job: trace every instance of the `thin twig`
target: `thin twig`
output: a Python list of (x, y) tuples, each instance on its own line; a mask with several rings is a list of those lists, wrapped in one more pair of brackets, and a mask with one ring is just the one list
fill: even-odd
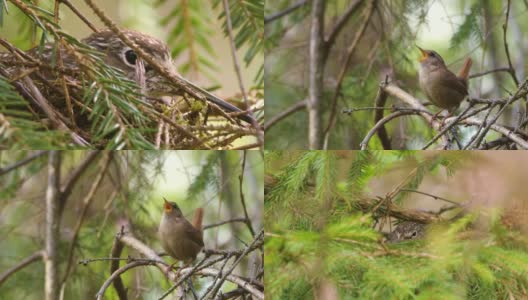
[(441, 131), (435, 136), (425, 145), (422, 148), (422, 150), (425, 150), (432, 145), (435, 141), (441, 137), (456, 125), (457, 125), (460, 120), (464, 118), (464, 115), (473, 107), (470, 105), (466, 107), (464, 111), (460, 114), (452, 121), (447, 125), (443, 127)]
[(239, 176), (239, 186), (240, 200), (242, 205), (245, 218), (245, 223), (247, 226), (253, 238), (254, 236), (255, 238), (255, 232), (251, 223), (251, 219), (249, 217), (245, 201), (245, 197), (243, 191), (243, 181), (246, 163), (246, 157), (247, 153), (245, 149), (243, 152), (243, 156), (241, 173)]
[(452, 200), (451, 200), (438, 196), (428, 193), (410, 189), (400, 189), (400, 192), (409, 192), (416, 193), (428, 196), (433, 198), (436, 200), (442, 200), (448, 202), (457, 206), (461, 206), (461, 204)]
[(244, 223), (246, 223), (246, 218), (234, 218), (232, 219), (226, 220), (221, 222), (210, 224), (203, 226), (203, 230), (209, 229), (220, 226), (226, 224), (239, 222)]
[(418, 115), (421, 113), (420, 112), (412, 110), (404, 110), (406, 111), (401, 111), (395, 112), (385, 117), (376, 123), (369, 131), (363, 140), (361, 141), (360, 146), (361, 150), (366, 150), (368, 146), (368, 144), (370, 140), (376, 132), (382, 128), (387, 123), (392, 120), (402, 116), (411, 115)]
[(211, 295), (215, 295), (223, 284), (229, 274), (230, 275), (233, 271), (234, 269), (240, 262), (245, 256), (246, 254), (250, 252), (252, 246), (262, 239), (263, 239), (264, 234), (264, 230), (261, 230), (259, 234), (255, 237), (253, 241), (244, 251), (241, 255), (236, 261), (232, 263), (231, 267), (225, 272), (223, 274), (218, 281), (215, 286), (210, 293)]
[(77, 220), (77, 224), (75, 226), (68, 253), (67, 265), (61, 285), (64, 285), (69, 277), (73, 263), (73, 257), (74, 249), (76, 245), (78, 236), (88, 210), (94, 198), (94, 196), (101, 183), (112, 160), (113, 155), (112, 152), (105, 152), (105, 154), (101, 161), (101, 170), (94, 179), (91, 186), (89, 190), (84, 197), (82, 201), (83, 205), (80, 215)]
[(105, 292), (106, 290), (115, 279), (120, 277), (121, 274), (131, 269), (139, 266), (148, 265), (155, 265), (155, 263), (151, 261), (146, 262), (140, 261), (137, 261), (130, 263), (120, 268), (113, 273), (111, 275), (103, 284), (99, 290), (96, 295), (96, 299), (98, 300), (102, 300)]
[[(236, 75), (237, 75), (238, 82), (244, 101), (246, 108), (250, 107), (247, 96), (247, 93), (243, 81), (239, 63), (238, 58), (236, 54), (236, 47), (233, 35), (233, 31), (230, 11), (229, 4), (227, 0), (223, 0), (223, 5), (226, 21), (226, 26), (230, 43), (230, 48)], [(256, 136), (259, 142), (262, 146), (260, 148), (261, 153), (263, 156), (263, 151), (264, 139), (262, 131), (258, 131)], [(259, 128), (259, 125), (254, 117), (253, 112), (250, 108), (247, 114), (251, 117), (253, 128)]]
[(501, 67), (499, 68), (498, 68), (482, 72), (478, 73), (475, 73), (468, 76), (469, 79), (475, 78), (487, 75), (488, 74), (498, 72), (509, 72), (510, 70), (510, 68), (508, 67)]
[(95, 32), (98, 32), (97, 28), (75, 7), (73, 6), (69, 0), (60, 0), (60, 2), (64, 3), (71, 10), (91, 29)]
[(339, 34), (345, 27), (346, 23), (350, 20), (352, 16), (360, 6), (364, 0), (356, 0), (356, 2), (352, 3), (347, 9), (339, 18), (335, 23), (326, 36), (325, 40), (326, 56), (328, 56), (331, 47), (333, 46), (336, 39)]
[(289, 14), (293, 12), (299, 8), (307, 4), (309, 0), (300, 0), (298, 2), (283, 10), (273, 14), (264, 18), (264, 22), (265, 24), (270, 23)]
[(337, 79), (337, 83), (332, 101), (331, 107), (331, 112), (326, 129), (323, 132), (323, 136), (324, 144), (323, 149), (327, 149), (330, 129), (334, 126), (336, 121), (337, 103), (341, 91), (341, 87), (350, 63), (351, 59), (354, 54), (358, 44), (365, 32), (368, 25), (373, 14), (375, 5), (375, 1), (370, 1), (369, 5), (366, 9), (365, 13), (365, 17), (360, 26), (350, 46), (348, 47), (346, 57), (342, 63), (342, 67), (338, 75)]
[(41, 250), (34, 253), (28, 257), (24, 259), (16, 265), (8, 269), (1, 274), (0, 275), (0, 286), (13, 274), (34, 262), (35, 262), (40, 259), (43, 259), (44, 255), (44, 251)]
[(1, 176), (8, 173), (13, 170), (23, 166), (44, 155), (48, 153), (48, 151), (42, 151), (37, 151), (36, 153), (32, 154), (25, 158), (5, 168), (0, 168), (0, 176)]
[(103, 151), (93, 151), (89, 152), (85, 159), (78, 165), (74, 171), (72, 171), (66, 181), (61, 188), (60, 199), (59, 201), (60, 205), (60, 215), (62, 215), (63, 210), (70, 195), (81, 177), (87, 170), (92, 164), (92, 163)]
[[(528, 91), (527, 89), (528, 85), (528, 80), (526, 80), (519, 88), (514, 95), (511, 96), (492, 121), (486, 123), (486, 128), (497, 132), (508, 137), (520, 147), (524, 149), (528, 149), (528, 141), (527, 141), (513, 131), (503, 126), (495, 124), (497, 120), (507, 106), (508, 106), (515, 101), (525, 96)], [(412, 107), (424, 111), (420, 114), (428, 123), (433, 125), (433, 128), (440, 130), (441, 126), (440, 122), (432, 119), (431, 115), (425, 108), (419, 101), (412, 96), (393, 84), (389, 84), (384, 89), (388, 94), (398, 98)], [(459, 121), (458, 125), (465, 125), (480, 126), (485, 122), (475, 117), (465, 117)], [(448, 123), (451, 118), (444, 120)]]
[(519, 85), (519, 82), (515, 73), (515, 68), (514, 70), (513, 65), (510, 56), (509, 49), (507, 41), (507, 30), (509, 17), (511, 2), (511, 0), (508, 0), (504, 23), (502, 27), (503, 27), (503, 42), (507, 59), (509, 68), (509, 72), (511, 76), (515, 83), (516, 87), (520, 86)]
[(275, 125), (280, 121), (284, 119), (290, 115), (307, 107), (308, 100), (305, 99), (296, 103), (285, 109), (280, 113), (270, 118), (264, 125), (264, 130), (266, 131), (270, 129), (271, 127)]

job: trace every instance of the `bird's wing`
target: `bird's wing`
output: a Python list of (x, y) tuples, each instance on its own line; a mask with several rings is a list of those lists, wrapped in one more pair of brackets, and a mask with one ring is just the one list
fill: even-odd
[(466, 81), (458, 77), (452, 73), (448, 72), (446, 77), (444, 72), (444, 76), (439, 76), (437, 79), (439, 84), (446, 87), (453, 89), (457, 92), (463, 95), (467, 95), (468, 94)]
[(200, 246), (204, 247), (203, 237), (203, 232), (195, 228), (192, 224), (187, 221), (185, 221), (184, 224), (185, 231), (190, 239), (191, 240)]

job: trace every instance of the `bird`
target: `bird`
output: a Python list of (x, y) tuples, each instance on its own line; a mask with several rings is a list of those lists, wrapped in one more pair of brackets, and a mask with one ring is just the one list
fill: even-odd
[[(106, 29), (93, 33), (83, 40), (82, 43), (102, 53), (106, 64), (122, 71), (127, 78), (134, 81), (138, 81), (138, 69), (144, 68), (144, 93), (150, 97), (182, 95), (182, 87), (177, 87), (150, 66), (141, 60), (134, 50), (129, 47), (112, 30)], [(237, 113), (235, 117), (247, 123), (256, 124), (254, 118), (237, 107), (225, 101), (187, 80), (176, 72), (168, 46), (160, 40), (149, 35), (133, 30), (122, 30), (123, 34), (168, 71), (179, 78), (183, 84), (200, 93), (207, 101), (216, 105), (226, 113)], [(58, 93), (62, 88), (58, 83), (58, 74), (43, 68), (39, 61), (46, 62), (47, 65), (56, 63), (54, 56), (57, 51), (54, 43), (48, 43), (41, 47), (36, 47), (26, 52), (27, 56), (32, 59), (39, 68), (39, 73), (51, 83), (56, 85), (55, 89), (44, 88), (43, 95), (53, 95), (47, 98), (57, 98)], [(61, 45), (60, 52), (63, 63), (63, 69), (68, 73), (67, 82), (74, 88), (81, 86), (80, 80), (81, 66), (83, 57), (67, 48)], [(22, 54), (15, 55), (11, 53), (1, 53), (0, 58), (0, 71), (3, 63), (10, 62), (14, 64)], [(15, 78), (27, 71), (9, 67), (5, 73)], [(64, 96), (58, 98), (65, 99)]]
[(453, 73), (447, 68), (443, 59), (438, 53), (432, 50), (425, 50), (417, 46), (421, 53), (419, 60), (420, 64), (419, 73), (419, 83), (421, 88), (432, 104), (442, 109), (435, 116), (435, 117), (446, 108), (448, 111), (448, 116), (452, 115), (464, 99), (468, 94), (468, 77), (472, 62), (471, 58), (467, 58), (458, 76)]
[(393, 231), (388, 234), (387, 239), (387, 243), (396, 243), (404, 241), (409, 240), (419, 239), (425, 236), (426, 230), (426, 226), (425, 224), (409, 221), (405, 221), (397, 225), (397, 226)]
[(169, 202), (164, 198), (163, 212), (158, 231), (160, 243), (168, 255), (179, 261), (183, 261), (186, 265), (192, 263), (196, 258), (198, 254), (204, 246), (202, 226), (203, 208), (197, 208), (192, 224), (184, 217), (181, 210), (175, 202)]

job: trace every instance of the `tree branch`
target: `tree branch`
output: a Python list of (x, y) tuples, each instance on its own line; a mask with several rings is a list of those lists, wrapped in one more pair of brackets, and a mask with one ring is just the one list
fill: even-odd
[(75, 170), (74, 170), (66, 181), (61, 189), (59, 203), (59, 214), (62, 215), (63, 210), (70, 195), (73, 189), (78, 181), (92, 163), (102, 152), (100, 151), (91, 151), (84, 160), (83, 162), (79, 164)]
[(299, 8), (307, 4), (308, 4), (308, 0), (299, 0), (298, 2), (283, 10), (273, 14), (264, 18), (264, 22), (265, 24), (270, 23), (280, 18), (293, 12)]
[[(397, 86), (393, 84), (389, 84), (383, 88), (385, 92), (392, 96), (393, 96), (404, 102), (413, 109), (417, 110), (418, 114), (422, 117), (436, 130), (440, 132), (445, 122), (447, 124), (457, 121), (454, 123), (449, 125), (452, 126), (464, 125), (481, 126), (486, 130), (490, 129), (499, 133), (509, 138), (513, 142), (523, 149), (528, 149), (528, 142), (517, 133), (515, 131), (501, 125), (494, 124), (507, 106), (517, 100), (525, 96), (528, 92), (528, 79), (519, 88), (514, 95), (510, 97), (497, 113), (491, 121), (487, 121), (485, 122), (475, 117), (463, 115), (455, 117), (448, 118), (442, 121), (437, 120), (432, 118), (432, 114), (426, 109), (420, 101)], [(485, 133), (481, 131), (480, 135), (483, 136)]]
[[(236, 52), (236, 47), (235, 42), (233, 36), (233, 31), (231, 18), (229, 4), (228, 0), (222, 0), (225, 15), (226, 23), (226, 27), (230, 43), (230, 47), (234, 66), (235, 72), (237, 76), (239, 87), (243, 97), (245, 106), (248, 108), (250, 107), (248, 100), (246, 89), (245, 89)], [(262, 146), (259, 147), (261, 152), (263, 152), (264, 142), (263, 131), (257, 130), (256, 138)], [(247, 114), (251, 117), (252, 126), (256, 129), (260, 128), (257, 121), (254, 117), (253, 112), (250, 108)]]
[(356, 11), (363, 2), (363, 0), (356, 0), (356, 2), (352, 3), (342, 15), (341, 15), (332, 28), (325, 39), (325, 46), (326, 50), (325, 57), (327, 57), (330, 50), (335, 41), (335, 40), (350, 18)]
[(44, 251), (41, 250), (34, 253), (28, 257), (26, 258), (16, 265), (8, 269), (1, 274), (0, 275), (0, 286), (13, 274), (34, 262), (35, 262), (40, 259), (43, 259), (45, 255)]
[(324, 55), (324, 34), (325, 12), (326, 2), (323, 0), (312, 0), (311, 26), (310, 35), (309, 58), (309, 99), (307, 107), (309, 119), (308, 120), (308, 147), (310, 150), (321, 149), (321, 119), (320, 104), (322, 100), (323, 94)]
[(300, 101), (287, 108), (280, 113), (275, 116), (271, 117), (265, 124), (264, 127), (265, 131), (269, 130), (269, 129), (280, 121), (284, 119), (290, 115), (307, 107), (308, 103), (307, 99)]
[(365, 12), (365, 17), (362, 22), (350, 46), (348, 47), (345, 60), (342, 63), (342, 67), (338, 75), (337, 79), (337, 83), (332, 101), (331, 108), (331, 113), (328, 122), (327, 126), (323, 133), (324, 139), (324, 149), (326, 149), (328, 144), (329, 132), (335, 123), (337, 108), (337, 104), (340, 93), (341, 87), (350, 63), (351, 59), (354, 54), (358, 44), (364, 34), (372, 16), (374, 11), (375, 5), (375, 0), (371, 0)]
[(0, 176), (1, 176), (13, 170), (25, 165), (38, 158), (46, 154), (47, 154), (48, 151), (37, 151), (36, 153), (32, 154), (17, 162), (5, 168), (0, 168)]
[[(210, 267), (210, 266), (219, 261), (223, 261), (227, 262), (231, 257), (235, 256), (239, 259), (232, 265), (235, 266), (238, 261), (249, 253), (263, 246), (263, 231), (261, 231), (249, 246), (242, 250), (230, 251), (215, 253), (216, 251), (209, 251), (208, 255), (193, 267), (180, 269), (176, 272), (170, 270), (167, 274), (169, 280), (181, 284), (183, 280), (193, 274), (208, 277), (220, 278), (231, 282), (243, 289), (257, 299), (264, 299), (264, 294), (261, 290), (261, 285), (247, 280), (239, 276), (231, 274), (233, 269), (228, 272), (223, 272)], [(130, 263), (123, 267), (114, 271), (111, 277), (107, 279), (99, 291), (98, 296), (101, 300), (105, 291), (113, 280), (119, 280), (120, 275), (126, 271), (139, 265), (155, 265), (164, 273), (168, 265), (163, 261), (154, 250), (150, 248), (134, 237), (122, 231), (116, 235), (114, 243), (113, 249), (117, 248), (116, 244), (121, 243), (130, 247), (144, 256), (150, 261), (140, 260), (136, 261), (137, 264)], [(215, 254), (220, 255), (220, 259), (204, 262), (208, 257)], [(120, 251), (113, 252), (112, 260), (116, 259), (115, 255), (119, 255)], [(84, 260), (79, 263), (87, 263), (88, 261)]]
[(507, 0), (507, 7), (505, 16), (505, 20), (502, 27), (503, 29), (503, 42), (507, 59), (509, 68), (508, 72), (509, 72), (517, 88), (519, 85), (519, 81), (516, 76), (510, 56), (509, 49), (507, 41), (507, 32), (509, 16), (511, 3), (511, 0)]
[(88, 209), (94, 198), (95, 193), (99, 187), (113, 157), (113, 152), (105, 152), (103, 157), (101, 161), (101, 169), (99, 173), (94, 179), (91, 186), (89, 190), (82, 201), (83, 205), (82, 208), (81, 213), (77, 220), (77, 224), (75, 226), (73, 235), (71, 243), (69, 249), (67, 257), (67, 265), (66, 269), (61, 285), (64, 285), (70, 274), (73, 261), (73, 254), (79, 233), (87, 213)]
[[(376, 207), (376, 211), (381, 215), (385, 215), (404, 220), (427, 224), (444, 220), (442, 217), (432, 213), (419, 210), (405, 209), (394, 205), (390, 202), (381, 200), (362, 197), (355, 199), (348, 199), (343, 196), (338, 196), (337, 200), (350, 204), (356, 205), (362, 212), (372, 212), (373, 207)], [(278, 179), (272, 175), (266, 173), (265, 178), (265, 196), (269, 194), (279, 183)]]
[(48, 171), (48, 183), (46, 195), (46, 225), (45, 248), (45, 300), (54, 300), (58, 299), (59, 292), (58, 287), (58, 250), (60, 223), (59, 206), (60, 182), (61, 155), (60, 151), (55, 150), (49, 152)]
[(254, 236), (255, 238), (255, 232), (252, 226), (251, 221), (248, 214), (246, 206), (245, 199), (243, 191), (243, 181), (246, 162), (246, 151), (243, 151), (243, 156), (241, 173), (239, 177), (239, 188), (240, 200), (242, 205), (245, 218), (245, 222), (244, 222), (248, 228), (253, 238)]

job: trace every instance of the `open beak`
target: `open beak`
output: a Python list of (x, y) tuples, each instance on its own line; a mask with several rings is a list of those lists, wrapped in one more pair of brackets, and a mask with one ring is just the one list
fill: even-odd
[(428, 57), (427, 52), (427, 51), (416, 45), (415, 45), (420, 51), (421, 52), (421, 56), (419, 57), (419, 61), (422, 62)]
[(164, 198), (163, 197), (164, 201), (164, 209), (166, 212), (170, 212), (172, 209), (172, 207), (170, 203)]

